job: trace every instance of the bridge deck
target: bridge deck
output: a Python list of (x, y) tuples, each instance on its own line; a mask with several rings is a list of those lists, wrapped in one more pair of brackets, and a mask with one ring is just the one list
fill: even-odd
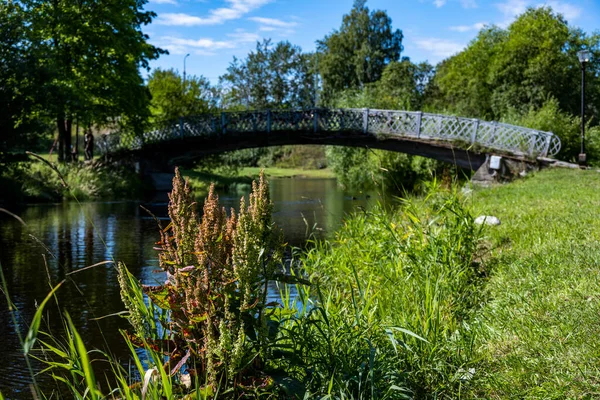
[[(502, 123), (428, 113), (390, 110), (356, 109), (313, 109), (296, 111), (259, 111), (227, 112), (182, 118), (159, 129), (144, 133), (142, 137), (115, 134), (105, 135), (98, 143), (104, 152), (143, 152), (150, 149), (177, 150), (178, 145), (180, 153), (189, 153), (194, 142), (197, 154), (202, 154), (281, 144), (330, 144), (348, 146), (367, 146), (422, 155), (445, 160), (456, 156), (457, 148), (472, 153), (484, 153), (498, 151), (511, 155), (534, 158), (551, 156), (557, 154), (561, 145), (558, 137), (552, 133)], [(187, 139), (184, 144), (180, 139)]]

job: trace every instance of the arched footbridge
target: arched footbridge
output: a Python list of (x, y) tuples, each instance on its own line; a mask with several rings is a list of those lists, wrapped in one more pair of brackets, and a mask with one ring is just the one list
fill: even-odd
[(214, 113), (182, 118), (155, 130), (144, 133), (142, 137), (118, 134), (103, 135), (97, 142), (103, 152), (115, 154), (135, 153), (144, 158), (162, 158), (172, 165), (182, 165), (205, 155), (241, 149), (281, 145), (304, 144), (316, 144), (374, 148), (401, 152), (428, 157), (456, 164), (464, 168), (477, 169), (484, 161), (487, 153), (496, 153), (528, 159), (533, 161), (538, 157), (549, 157), (559, 153), (561, 142), (555, 134), (502, 123), (420, 112), (370, 109), (319, 109), (292, 111), (269, 110)]

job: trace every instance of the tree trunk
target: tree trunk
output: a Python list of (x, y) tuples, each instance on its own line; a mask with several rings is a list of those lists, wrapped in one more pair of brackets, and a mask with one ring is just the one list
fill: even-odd
[(58, 162), (64, 162), (65, 158), (64, 139), (66, 135), (66, 129), (64, 117), (62, 115), (58, 115), (57, 118), (58, 140)]
[(65, 158), (67, 162), (71, 162), (72, 160), (72, 118), (68, 118), (65, 123), (66, 133), (64, 138), (65, 140)]
[(59, 115), (57, 118), (58, 138), (58, 162), (67, 162), (71, 160), (71, 146), (72, 120), (70, 119), (65, 120), (63, 116)]
[(75, 137), (75, 148), (73, 161), (78, 162), (79, 142), (79, 119), (78, 117), (77, 121)]

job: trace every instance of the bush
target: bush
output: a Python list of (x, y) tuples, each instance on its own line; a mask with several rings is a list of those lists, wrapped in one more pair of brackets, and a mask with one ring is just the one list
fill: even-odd
[(389, 151), (344, 147), (329, 146), (326, 151), (327, 158), (329, 167), (333, 170), (341, 186), (348, 188), (355, 188), (366, 189), (381, 188), (397, 192), (413, 192), (421, 182), (430, 180), (436, 173), (442, 171), (445, 167), (443, 163), (427, 158)]

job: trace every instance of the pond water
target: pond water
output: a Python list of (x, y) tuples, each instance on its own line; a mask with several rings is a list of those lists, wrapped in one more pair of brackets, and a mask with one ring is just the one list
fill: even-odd
[[(69, 313), (89, 348), (107, 349), (121, 359), (125, 359), (129, 353), (118, 329), (128, 328), (127, 321), (117, 316), (97, 319), (123, 310), (114, 265), (103, 265), (71, 274), (87, 266), (107, 260), (124, 261), (132, 273), (144, 283), (151, 284), (161, 281), (161, 275), (154, 272), (158, 269), (157, 253), (152, 247), (159, 237), (156, 221), (140, 208), (141, 203), (159, 218), (167, 218), (167, 202), (156, 201), (147, 203), (138, 202), (68, 203), (48, 205), (31, 205), (9, 210), (22, 218), (27, 227), (5, 213), (0, 213), (0, 261), (12, 302), (18, 311), (15, 324), (4, 295), (0, 296), (0, 345), (2, 352), (0, 359), (0, 391), (8, 399), (31, 399), (30, 384), (31, 380), (15, 330), (19, 330), (25, 335), (38, 305), (49, 292), (49, 279), (53, 285), (68, 277), (67, 281), (58, 291), (58, 302), (61, 308)], [(346, 214), (358, 208), (368, 209), (377, 203), (379, 196), (373, 193), (345, 193), (338, 188), (335, 179), (270, 179), (275, 223), (283, 230), (286, 241), (290, 245), (302, 247), (311, 233), (318, 237), (326, 237), (338, 228)], [(39, 330), (60, 336), (62, 323), (57, 313), (57, 306), (47, 306), (48, 315)], [(249, 187), (219, 193), (221, 202), (228, 207), (237, 207), (240, 198)], [(53, 384), (46, 379), (41, 378), (41, 387)], [(33, 369), (38, 371), (42, 365), (33, 361)]]

